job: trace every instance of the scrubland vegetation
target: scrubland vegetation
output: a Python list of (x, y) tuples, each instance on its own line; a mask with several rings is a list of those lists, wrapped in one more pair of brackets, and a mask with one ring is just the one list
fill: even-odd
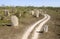
[[(8, 7), (8, 6), (7, 7), (0, 7), (0, 17), (2, 17), (2, 19), (0, 19), (0, 39), (15, 39), (18, 38), (18, 35), (21, 38), (21, 36), (23, 33), (25, 29), (29, 27), (29, 25), (30, 25), (36, 22), (38, 20), (42, 19), (43, 17), (41, 14), (39, 18), (37, 18), (31, 15), (29, 11), (34, 9), (42, 9), (44, 10), (47, 11), (47, 14), (49, 14), (51, 16), (51, 18), (47, 24), (49, 26), (49, 32), (47, 34), (45, 34), (42, 36), (42, 39), (60, 39), (60, 7), (32, 7), (32, 6), (29, 6), (29, 7), (20, 7), (20, 6), (16, 6), (16, 7)], [(10, 20), (6, 20), (11, 17), (10, 17), (4, 15), (4, 11), (6, 9), (6, 10), (9, 10), (9, 13), (12, 15), (13, 14), (15, 14), (19, 18), (19, 23), (21, 23), (19, 24), (19, 29), (16, 29), (11, 26), (7, 26), (6, 25), (4, 26), (2, 25), (2, 23), (10, 23)], [(21, 13), (21, 17), (19, 17), (20, 12)], [(5, 18), (5, 17), (7, 17)], [(6, 18), (7, 18), (7, 19)], [(40, 38), (39, 38), (40, 39)]]

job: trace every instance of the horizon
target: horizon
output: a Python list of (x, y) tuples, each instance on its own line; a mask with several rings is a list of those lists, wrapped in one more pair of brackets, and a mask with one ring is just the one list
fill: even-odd
[(60, 0), (3, 0), (5, 1), (0, 0), (1, 2), (0, 1), (0, 6), (30, 6), (39, 7), (43, 6), (48, 7), (48, 6), (55, 7), (60, 7)]

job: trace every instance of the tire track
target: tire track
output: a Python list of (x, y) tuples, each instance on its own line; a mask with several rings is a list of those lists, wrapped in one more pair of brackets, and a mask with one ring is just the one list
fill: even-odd
[(50, 18), (51, 17), (47, 14), (46, 13), (47, 17), (43, 22), (41, 22), (37, 28), (35, 28), (33, 35), (34, 36), (30, 39), (38, 39), (38, 37), (40, 33), (36, 33), (40, 31), (41, 31), (42, 27)]
[(28, 28), (24, 34), (23, 33), (22, 39), (28, 39), (28, 38), (30, 34), (36, 26), (38, 24), (47, 18), (46, 14), (44, 14), (44, 18), (40, 20), (35, 23), (30, 27)]

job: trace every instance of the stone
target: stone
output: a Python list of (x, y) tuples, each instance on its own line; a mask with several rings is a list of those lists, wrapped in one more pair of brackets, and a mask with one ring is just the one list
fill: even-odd
[(5, 12), (5, 16), (10, 16), (10, 14), (8, 10), (3, 11)]
[(34, 15), (34, 11), (31, 11), (31, 14)]
[(48, 32), (48, 25), (45, 25), (44, 28), (44, 32)]
[(31, 11), (31, 14), (36, 17), (38, 18), (40, 14), (40, 11), (37, 9), (35, 9)]
[(17, 21), (19, 21), (17, 16), (13, 15), (12, 14), (11, 19), (12, 26), (18, 26), (19, 24), (19, 22)]
[(36, 16), (38, 19), (39, 15), (39, 10), (37, 10), (36, 12)]
[(42, 14), (44, 13), (42, 9), (39, 9), (40, 14), (44, 15)]
[(35, 8), (34, 13), (35, 11), (35, 15), (38, 19), (39, 15), (39, 10), (36, 10)]

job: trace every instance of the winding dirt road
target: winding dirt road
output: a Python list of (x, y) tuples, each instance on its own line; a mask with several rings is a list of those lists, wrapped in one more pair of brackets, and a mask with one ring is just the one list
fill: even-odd
[[(38, 39), (38, 35), (40, 34), (35, 31), (40, 31), (43, 25), (50, 19), (50, 16), (48, 14), (43, 14), (44, 15), (44, 18), (36, 22), (36, 23), (33, 24), (32, 26), (27, 29), (26, 32), (23, 34), (22, 39), (28, 39), (29, 35), (30, 35), (34, 28), (36, 29), (34, 30), (33, 37), (31, 37), (31, 39)], [(39, 26), (38, 27), (36, 27), (39, 24)], [(36, 27), (36, 28), (35, 27)]]
[(44, 20), (42, 20), (44, 21), (40, 23), (38, 27), (36, 27), (34, 31), (33, 36), (31, 39), (38, 39), (38, 37), (40, 33), (36, 33), (40, 31), (41, 31), (42, 27), (50, 18), (50, 16), (46, 14), (44, 14), (48, 17)]

